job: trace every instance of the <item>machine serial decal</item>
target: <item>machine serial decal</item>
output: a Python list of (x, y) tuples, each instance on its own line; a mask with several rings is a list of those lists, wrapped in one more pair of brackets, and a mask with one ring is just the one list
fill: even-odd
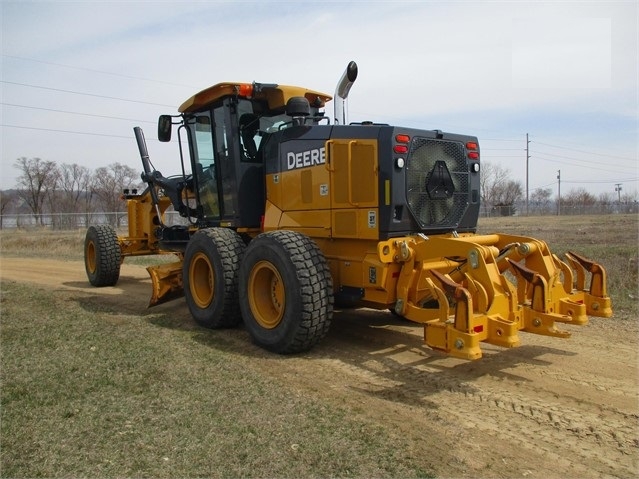
[(374, 211), (369, 211), (368, 214), (368, 227), (371, 228), (375, 228), (377, 224), (376, 217), (376, 212)]

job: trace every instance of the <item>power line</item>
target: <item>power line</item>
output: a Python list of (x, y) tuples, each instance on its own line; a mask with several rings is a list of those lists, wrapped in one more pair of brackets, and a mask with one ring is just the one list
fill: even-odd
[[(639, 181), (639, 177), (634, 178), (613, 179), (607, 180), (568, 180), (562, 179), (562, 183), (579, 184), (617, 184), (620, 182), (628, 182), (630, 183)], [(533, 187), (532, 190), (541, 189), (552, 186), (557, 185), (557, 181), (553, 181), (553, 182), (540, 186)]]
[(90, 69), (88, 68), (62, 64), (53, 62), (45, 61), (22, 57), (19, 56), (2, 54), (3, 57), (44, 64), (49, 65), (90, 72), (130, 79), (138, 80), (182, 87), (196, 88), (190, 85), (175, 83), (159, 80), (116, 73), (100, 70)]
[(604, 154), (600, 153), (595, 153), (579, 149), (562, 146), (549, 144), (544, 142), (534, 141), (534, 143), (551, 147), (561, 149), (574, 151), (591, 155), (608, 157), (633, 161), (636, 161), (636, 158), (630, 158), (616, 155), (612, 155), (607, 153)]
[[(133, 135), (129, 136), (108, 134), (95, 133), (91, 132), (81, 132), (68, 130), (54, 129), (43, 128), (14, 125), (4, 124), (0, 124), (0, 127), (4, 127), (22, 129), (35, 130), (40, 131), (55, 132), (84, 135), (93, 136), (107, 137), (118, 138), (123, 138), (129, 140), (133, 139)], [(154, 138), (145, 138), (148, 140), (157, 140)]]
[(0, 102), (0, 105), (30, 109), (42, 110), (47, 111), (77, 115), (93, 117), (129, 121), (133, 121), (142, 123), (146, 123), (155, 124), (155, 122), (144, 120), (133, 119), (129, 118), (117, 117), (85, 113), (68, 111), (64, 110), (45, 108), (41, 107), (37, 107), (7, 103)]
[(481, 138), (481, 140), (482, 142), (487, 141), (503, 141), (520, 142), (524, 140), (520, 139), (507, 139), (489, 138)]
[(550, 186), (553, 186), (558, 183), (557, 182), (553, 182), (544, 185), (532, 188), (533, 192), (536, 190), (541, 189), (543, 189)]
[(553, 153), (547, 152), (539, 152), (543, 155), (549, 155), (557, 158), (561, 158), (565, 159), (572, 160), (588, 164), (594, 164), (607, 166), (611, 163), (607, 162), (601, 162), (589, 160), (560, 155), (557, 155)]
[(481, 150), (482, 152), (489, 151), (525, 151), (525, 149), (519, 148), (482, 148)]
[(28, 84), (3, 80), (0, 80), (0, 83), (10, 84), (15, 85), (28, 87), (33, 88), (67, 93), (79, 95), (95, 97), (114, 100), (136, 103), (158, 106), (173, 108), (176, 106), (172, 105), (168, 105), (150, 102), (146, 102), (138, 100), (134, 100), (122, 98), (103, 95), (61, 89)]
[[(557, 160), (556, 158), (548, 158), (538, 154), (534, 154), (532, 157), (543, 161), (574, 166), (581, 168), (585, 168), (584, 165), (577, 164), (570, 162)], [(627, 169), (622, 169), (600, 168), (593, 166), (588, 166), (587, 168), (595, 170), (610, 172), (624, 174), (630, 171)]]
[(635, 178), (625, 178), (621, 179), (601, 180), (563, 180), (567, 183), (588, 184), (604, 184), (608, 183), (613, 184), (622, 181), (628, 182), (639, 181), (639, 177)]

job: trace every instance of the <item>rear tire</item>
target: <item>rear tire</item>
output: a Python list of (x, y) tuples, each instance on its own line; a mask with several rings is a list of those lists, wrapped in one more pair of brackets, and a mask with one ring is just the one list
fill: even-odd
[(238, 294), (238, 271), (240, 261), (245, 245), (241, 238), (235, 231), (225, 228), (208, 228), (196, 232), (189, 241), (185, 253), (183, 264), (183, 287), (188, 307), (195, 321), (200, 325), (207, 328), (216, 329), (233, 327), (241, 322)]
[(84, 252), (85, 268), (90, 284), (97, 287), (112, 286), (116, 284), (119, 278), (122, 259), (121, 249), (115, 229), (108, 225), (97, 225), (88, 228), (85, 239)]
[(247, 248), (239, 272), (239, 293), (243, 300), (240, 305), (245, 325), (255, 343), (268, 350), (282, 354), (297, 353), (309, 350), (325, 336), (330, 326), (333, 310), (332, 280), (329, 268), (322, 252), (308, 236), (292, 231), (279, 230), (262, 234), (253, 239)]

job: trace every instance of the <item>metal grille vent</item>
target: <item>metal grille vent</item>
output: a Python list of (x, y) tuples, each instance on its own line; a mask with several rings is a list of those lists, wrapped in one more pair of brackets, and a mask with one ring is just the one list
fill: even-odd
[(422, 228), (435, 227), (456, 229), (467, 208), (469, 196), (469, 174), (463, 144), (456, 142), (419, 138), (414, 138), (407, 162), (406, 175), (406, 181), (407, 201), (410, 209)]

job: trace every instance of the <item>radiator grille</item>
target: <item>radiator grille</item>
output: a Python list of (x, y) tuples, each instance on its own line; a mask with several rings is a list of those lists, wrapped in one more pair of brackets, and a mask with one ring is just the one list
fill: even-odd
[(457, 142), (420, 138), (414, 138), (411, 147), (407, 161), (406, 174), (406, 182), (407, 202), (410, 210), (422, 228), (434, 227), (456, 229), (468, 206), (469, 198), (469, 173), (463, 144)]

